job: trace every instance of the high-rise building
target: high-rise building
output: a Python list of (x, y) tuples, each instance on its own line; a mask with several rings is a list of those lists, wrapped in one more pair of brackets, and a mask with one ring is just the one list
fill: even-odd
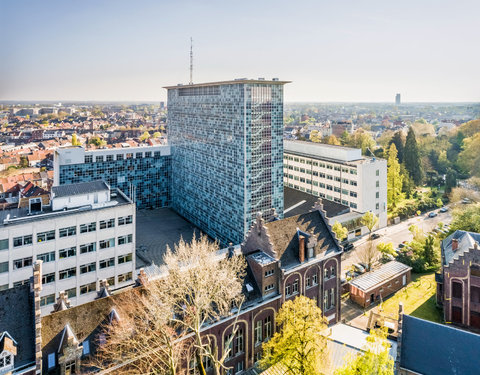
[(401, 103), (401, 94), (399, 93), (397, 93), (395, 99), (395, 101), (396, 105), (400, 105)]
[(261, 212), (267, 220), (276, 211), (281, 217), (283, 213), (283, 172), (282, 168), (283, 152), (283, 85), (289, 82), (274, 79), (270, 81), (262, 79), (254, 80), (239, 79), (231, 81), (165, 87), (168, 91), (168, 140), (172, 150), (172, 207), (180, 214), (211, 236), (218, 239), (224, 244), (230, 242), (241, 243), (254, 220), (257, 212)]

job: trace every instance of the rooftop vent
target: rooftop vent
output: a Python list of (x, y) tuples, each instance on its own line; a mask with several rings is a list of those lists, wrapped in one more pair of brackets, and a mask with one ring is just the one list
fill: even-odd
[(279, 78), (272, 78), (272, 81), (279, 81)]
[(42, 199), (39, 197), (35, 197), (37, 198), (31, 198), (29, 201), (29, 214), (33, 214), (42, 212)]

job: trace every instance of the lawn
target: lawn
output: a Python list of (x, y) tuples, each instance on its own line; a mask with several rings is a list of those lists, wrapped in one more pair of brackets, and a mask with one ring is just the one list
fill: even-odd
[(387, 299), (377, 307), (375, 309), (376, 313), (383, 309), (383, 314), (390, 316), (396, 319), (398, 318), (398, 304), (403, 301), (404, 311), (405, 313), (413, 316), (435, 322), (442, 323), (442, 312), (436, 307), (435, 302), (436, 285), (434, 272), (426, 274), (412, 274), (412, 279), (411, 283)]

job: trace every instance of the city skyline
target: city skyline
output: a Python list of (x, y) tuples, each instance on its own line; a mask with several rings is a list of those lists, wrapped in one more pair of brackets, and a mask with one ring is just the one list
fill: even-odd
[(294, 81), (285, 91), (285, 102), (379, 102), (394, 103), (396, 93), (402, 93), (402, 103), (423, 102), (480, 102), (480, 72), (476, 66), (480, 52), (472, 47), (480, 36), (475, 24), (480, 5), (472, 1), (406, 2), (392, 5), (373, 0), (367, 6), (353, 2), (338, 4), (305, 2), (300, 5), (283, 2), (228, 4), (212, 1), (200, 4), (188, 1), (177, 3), (143, 1), (132, 6), (131, 2), (65, 3), (56, 0), (44, 5), (29, 1), (4, 1), (1, 7), (0, 30), (5, 37), (0, 56), (0, 100), (37, 101), (115, 101), (128, 102), (166, 101), (166, 91), (160, 87), (189, 82), (189, 58), (190, 36), (194, 45), (194, 83), (220, 81), (243, 77), (270, 79), (274, 77)]

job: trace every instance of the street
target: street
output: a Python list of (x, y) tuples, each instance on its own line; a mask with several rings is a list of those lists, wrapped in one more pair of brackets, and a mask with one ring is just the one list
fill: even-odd
[[(380, 229), (374, 232), (379, 234), (380, 238), (373, 240), (373, 246), (376, 246), (380, 242), (388, 243), (392, 242), (395, 249), (402, 241), (410, 241), (413, 239), (412, 235), (408, 229), (412, 224), (416, 225), (426, 233), (432, 230), (441, 222), (448, 225), (452, 220), (451, 211), (451, 207), (447, 212), (441, 213), (436, 209), (425, 213), (420, 216), (408, 219), (397, 224)], [(359, 240), (354, 242), (355, 248), (351, 251), (344, 253), (342, 257), (342, 277), (344, 276), (346, 271), (348, 271), (353, 263), (358, 263), (360, 260), (358, 255), (368, 244), (368, 234)], [(438, 212), (437, 216), (433, 218), (428, 217), (429, 212)]]

